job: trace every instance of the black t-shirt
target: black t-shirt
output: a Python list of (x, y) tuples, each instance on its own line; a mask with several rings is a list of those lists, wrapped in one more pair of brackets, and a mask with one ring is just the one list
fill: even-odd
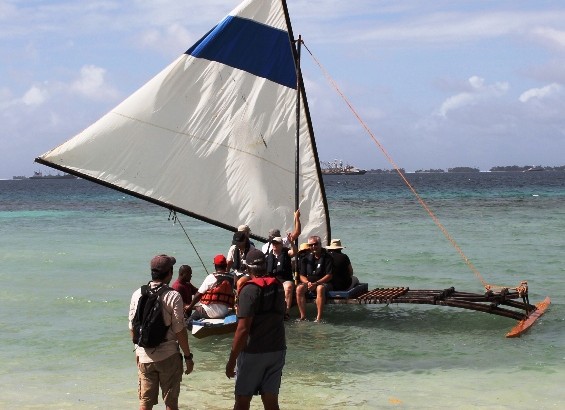
[(271, 251), (266, 257), (267, 271), (267, 275), (278, 278), (281, 282), (288, 281), (293, 281), (291, 258), (288, 254), (289, 249), (283, 248), (279, 257), (275, 256)]
[(314, 254), (309, 254), (305, 257), (301, 259), (300, 274), (307, 277), (309, 282), (315, 282), (319, 280), (329, 273), (333, 273), (333, 260), (331, 256), (323, 249), (320, 258), (318, 259), (315, 258)]
[(245, 284), (240, 291), (239, 296), (238, 318), (253, 317), (253, 321), (251, 327), (248, 339), (247, 345), (243, 350), (248, 353), (264, 353), (285, 350), (286, 346), (284, 322), (284, 316), (286, 309), (283, 286), (277, 280), (270, 278), (258, 278), (254, 280), (261, 282), (268, 279), (275, 284), (263, 288), (250, 281)]
[(330, 252), (329, 252), (333, 260), (333, 264), (332, 281), (333, 289), (337, 291), (342, 290), (348, 289), (351, 285), (352, 279), (349, 274), (348, 267), (351, 263), (349, 258), (347, 255), (340, 252)]

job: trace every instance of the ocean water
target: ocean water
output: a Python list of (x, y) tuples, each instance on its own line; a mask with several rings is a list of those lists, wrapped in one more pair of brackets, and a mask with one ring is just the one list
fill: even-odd
[[(416, 305), (327, 306), (324, 323), (286, 323), (288, 351), (280, 397), (282, 407), (288, 409), (453, 409), (565, 409), (565, 307), (565, 173), (533, 172), (529, 173), (413, 174), (407, 176), (487, 282), (513, 287), (525, 279), (529, 281), (531, 303), (550, 295), (553, 302), (546, 314), (523, 337), (507, 340), (504, 336), (516, 323), (510, 319), (453, 308)], [(137, 379), (134, 354), (127, 327), (127, 312), (132, 291), (148, 280), (148, 262), (154, 254), (165, 252), (194, 267), (193, 281), (198, 287), (206, 273), (198, 260), (211, 261), (214, 254), (227, 251), (232, 234), (181, 215), (180, 220), (197, 249), (196, 255), (180, 226), (169, 221), (166, 210), (83, 180), (0, 181), (0, 408), (37, 409), (137, 409)], [(483, 286), (396, 175), (367, 174), (363, 176), (332, 176), (325, 179), (332, 222), (332, 237), (342, 239), (357, 275), (371, 287), (408, 286), (413, 289), (455, 289), (480, 293)], [(226, 379), (224, 371), (232, 336), (219, 336), (200, 340), (189, 338), (196, 362), (194, 373), (183, 378), (180, 407), (184, 409), (225, 409), (233, 406), (233, 380)], [(262, 408), (260, 398), (253, 399), (252, 408)]]

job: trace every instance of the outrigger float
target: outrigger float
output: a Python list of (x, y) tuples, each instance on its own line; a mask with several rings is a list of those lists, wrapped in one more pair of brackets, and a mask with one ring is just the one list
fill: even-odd
[[(502, 289), (498, 293), (490, 290), (482, 294), (456, 291), (454, 287), (441, 290), (412, 290), (407, 287), (379, 288), (368, 291), (368, 284), (363, 283), (346, 292), (333, 291), (329, 293), (326, 303), (331, 304), (423, 304), (453, 307), (477, 311), (518, 320), (518, 324), (507, 333), (505, 337), (518, 337), (531, 327), (538, 318), (546, 311), (550, 304), (550, 298), (546, 297), (543, 301), (535, 305), (530, 304), (527, 291), (523, 284), (519, 290)], [(313, 302), (313, 298), (307, 301)]]
[[(286, 0), (245, 0), (194, 45), (133, 94), (97, 121), (66, 142), (36, 158), (36, 162), (158, 205), (175, 214), (180, 213), (233, 232), (243, 223), (253, 228), (251, 238), (265, 243), (269, 229), (277, 226), (283, 232), (292, 231), (294, 210), (300, 209), (303, 239), (316, 234), (327, 244), (331, 237), (330, 219), (323, 178), (300, 63), (302, 37), (294, 38)], [(404, 303), (439, 305), (469, 309), (512, 318), (520, 322), (507, 336), (511, 337), (521, 335), (545, 312), (550, 302), (549, 298), (534, 306), (529, 303), (527, 287), (490, 289), (459, 247), (360, 118), (344, 95), (337, 90), (408, 187), (487, 290), (483, 295), (456, 291), (453, 287), (442, 290), (413, 290), (407, 288), (374, 289), (346, 295), (329, 295), (328, 304), (377, 304)], [(220, 322), (201, 326), (202, 334), (225, 331), (234, 327), (233, 323)]]

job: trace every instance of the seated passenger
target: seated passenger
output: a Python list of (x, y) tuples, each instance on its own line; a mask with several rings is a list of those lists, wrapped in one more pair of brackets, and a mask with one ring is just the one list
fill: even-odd
[(283, 239), (280, 237), (274, 237), (271, 241), (271, 250), (266, 256), (267, 275), (278, 279), (283, 285), (285, 295), (286, 309), (284, 319), (289, 320), (289, 311), (292, 305), (293, 294), (294, 290), (294, 284), (291, 257), (295, 254), (296, 247), (293, 244), (291, 249), (283, 247)]
[(235, 296), (234, 291), (233, 275), (227, 272), (227, 265), (226, 258), (222, 255), (216, 255), (214, 259), (215, 272), (206, 277), (188, 307), (189, 310), (194, 309), (194, 313), (190, 316), (189, 321), (210, 318), (222, 318), (226, 317), (230, 309), (234, 307)]
[(333, 273), (331, 282), (334, 291), (347, 291), (358, 285), (359, 281), (357, 277), (353, 276), (353, 270), (350, 259), (346, 254), (341, 251), (344, 247), (341, 243), (340, 239), (332, 239), (329, 246), (326, 247), (333, 260)]
[(308, 242), (311, 252), (301, 259), (300, 268), (299, 273), (300, 283), (296, 288), (297, 302), (300, 313), (300, 320), (306, 320), (306, 292), (310, 292), (314, 293), (316, 297), (317, 315), (316, 321), (320, 322), (322, 318), (322, 314), (326, 299), (326, 292), (332, 290), (331, 282), (333, 269), (333, 259), (326, 250), (322, 248), (320, 236), (312, 236), (308, 238)]

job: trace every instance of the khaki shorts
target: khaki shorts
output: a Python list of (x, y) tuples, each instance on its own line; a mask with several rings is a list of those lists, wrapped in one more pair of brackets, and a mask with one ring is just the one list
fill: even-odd
[(138, 391), (140, 406), (152, 406), (158, 404), (158, 394), (160, 386), (162, 393), (162, 397), (166, 406), (177, 407), (183, 371), (183, 363), (181, 354), (175, 353), (168, 358), (158, 362), (146, 363), (138, 363), (138, 378), (139, 382)]

